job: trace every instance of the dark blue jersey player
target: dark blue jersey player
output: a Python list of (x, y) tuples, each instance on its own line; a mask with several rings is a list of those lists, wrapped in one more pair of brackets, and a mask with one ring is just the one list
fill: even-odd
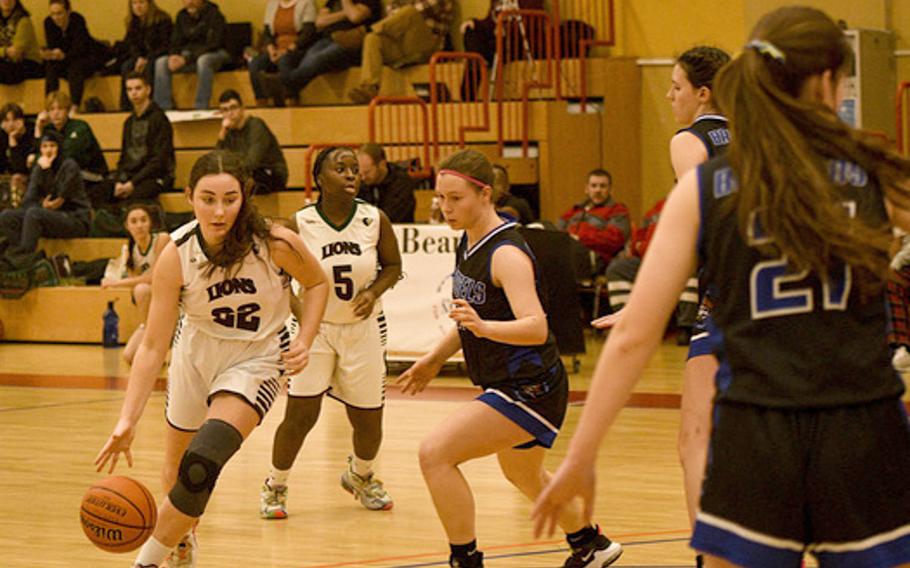
[(836, 113), (853, 53), (840, 27), (821, 11), (796, 6), (777, 9), (759, 20), (742, 54), (718, 73), (714, 94), (730, 120), (731, 142), (727, 154), (684, 175), (668, 200), (624, 315), (612, 331), (601, 356), (578, 429), (563, 465), (541, 496), (535, 514), (540, 524), (553, 519), (575, 494), (593, 499), (593, 463), (601, 440), (659, 342), (664, 324), (698, 256), (719, 297), (714, 309), (713, 352), (719, 362), (710, 452), (692, 544), (709, 567), (796, 568), (807, 552), (823, 567), (910, 567), (910, 427), (901, 397), (905, 386), (890, 366), (883, 292), (888, 262), (889, 220), (902, 228), (910, 226), (910, 161), (890, 153), (841, 122)]
[[(463, 150), (442, 161), (437, 179), (436, 196), (448, 225), (465, 233), (458, 251), (450, 316), (458, 325), (430, 352), (398, 378), (405, 392), (419, 393), (456, 351), (463, 350), (471, 381), (485, 389), (482, 395), (445, 420), (422, 442), (419, 455), (422, 471), (450, 543), (450, 565), (465, 567), (483, 566), (483, 554), (476, 549), (473, 497), (458, 465), (469, 460), (495, 453), (506, 478), (531, 499), (539, 494), (550, 475), (542, 468), (546, 448), (551, 447), (565, 416), (568, 399), (568, 381), (541, 303), (535, 258), (513, 224), (497, 215), (492, 198), (493, 168), (485, 156), (475, 150)], [(576, 506), (559, 519), (573, 553), (564, 566), (600, 568), (611, 564), (622, 554), (622, 547), (601, 534), (596, 526), (587, 522), (581, 508)]]

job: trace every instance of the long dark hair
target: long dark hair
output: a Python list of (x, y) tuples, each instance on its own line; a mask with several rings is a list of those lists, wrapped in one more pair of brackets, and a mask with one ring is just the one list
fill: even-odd
[[(22, 3), (21, 0), (15, 0), (15, 4), (10, 14), (9, 18), (17, 20), (21, 17), (29, 17), (30, 13)], [(0, 18), (2, 18), (1, 14)]]
[[(125, 224), (131, 212), (137, 210), (143, 210), (148, 216), (150, 220), (150, 234), (154, 234), (160, 227), (160, 211), (158, 207), (152, 204), (146, 203), (134, 203), (128, 207), (124, 215), (124, 224)], [(126, 267), (130, 273), (135, 269), (132, 252), (134, 246), (136, 246), (136, 242), (131, 233), (127, 229), (127, 237), (128, 239)]]
[(910, 162), (885, 149), (882, 145), (844, 124), (834, 111), (818, 103), (801, 100), (798, 95), (806, 79), (829, 70), (836, 82), (853, 58), (843, 31), (823, 12), (809, 7), (785, 7), (767, 14), (758, 22), (743, 53), (722, 69), (715, 80), (715, 96), (721, 111), (730, 119), (732, 139), (727, 155), (741, 188), (729, 202), (736, 210), (739, 229), (745, 238), (753, 215), (757, 214), (763, 230), (774, 238), (774, 250), (762, 250), (767, 254), (785, 254), (794, 270), (811, 269), (822, 278), (844, 263), (852, 266), (863, 294), (876, 291), (887, 268), (889, 236), (884, 227), (872, 227), (849, 216), (836, 198), (827, 165), (830, 159), (848, 160), (865, 169), (880, 185), (885, 195), (904, 208), (910, 206), (910, 191), (900, 185), (910, 174)]
[(223, 150), (214, 150), (200, 157), (195, 163), (191, 171), (189, 185), (191, 197), (202, 177), (224, 173), (235, 178), (240, 185), (242, 197), (240, 210), (221, 248), (216, 252), (207, 251), (208, 265), (205, 275), (210, 276), (215, 270), (221, 268), (228, 276), (234, 269), (239, 270), (244, 258), (254, 247), (256, 237), (267, 244), (275, 239), (271, 235), (269, 225), (251, 202), (253, 180), (241, 157), (235, 153)]

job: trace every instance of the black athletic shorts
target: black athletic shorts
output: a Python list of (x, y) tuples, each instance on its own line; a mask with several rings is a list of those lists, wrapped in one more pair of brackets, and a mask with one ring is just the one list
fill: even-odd
[(517, 424), (533, 436), (533, 440), (516, 447), (525, 449), (540, 445), (546, 448), (552, 447), (566, 414), (568, 402), (568, 378), (562, 362), (558, 361), (545, 375), (539, 378), (519, 381), (508, 381), (487, 385), (483, 393), (477, 399), (487, 404)]
[(910, 425), (902, 401), (892, 399), (855, 406), (810, 410), (775, 409), (725, 402), (716, 404), (708, 464), (692, 546), (699, 551), (719, 557), (746, 568), (798, 568), (804, 553), (814, 554), (822, 568), (892, 567), (910, 561)]

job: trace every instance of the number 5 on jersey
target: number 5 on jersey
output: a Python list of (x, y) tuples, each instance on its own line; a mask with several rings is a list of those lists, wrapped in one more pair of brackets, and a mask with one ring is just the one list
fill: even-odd
[(353, 269), (351, 264), (333, 266), (334, 289), (338, 298), (344, 301), (350, 301), (354, 296), (354, 283), (350, 275)]

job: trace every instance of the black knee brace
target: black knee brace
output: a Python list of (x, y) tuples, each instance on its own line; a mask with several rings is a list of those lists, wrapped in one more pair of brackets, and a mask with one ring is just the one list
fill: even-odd
[(216, 419), (206, 421), (191, 441), (180, 463), (177, 482), (169, 494), (170, 501), (178, 510), (191, 517), (200, 517), (204, 511), (221, 470), (226, 463), (241, 446), (243, 438), (239, 431), (229, 423)]

